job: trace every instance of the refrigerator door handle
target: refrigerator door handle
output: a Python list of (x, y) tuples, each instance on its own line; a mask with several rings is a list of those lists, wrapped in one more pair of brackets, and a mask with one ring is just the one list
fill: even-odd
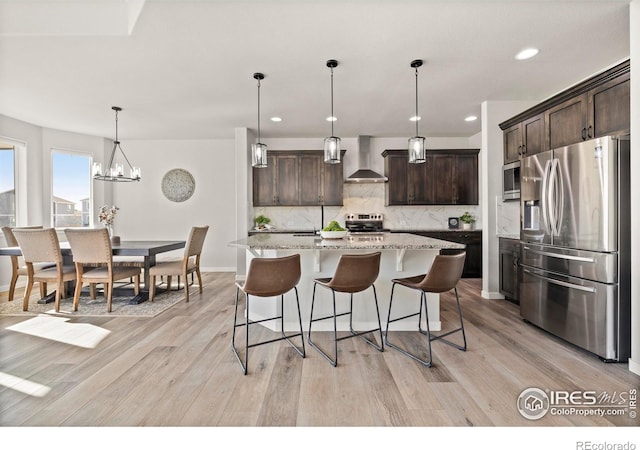
[(553, 172), (555, 192), (554, 196), (554, 200), (555, 212), (556, 220), (554, 225), (555, 229), (555, 236), (559, 236), (562, 222), (564, 206), (564, 190), (562, 174), (560, 167), (559, 161), (556, 157), (554, 160)]
[(541, 206), (543, 219), (544, 229), (546, 234), (551, 234), (550, 220), (549, 216), (548, 205), (549, 198), (548, 197), (549, 179), (551, 167), (551, 159), (546, 162), (544, 174), (542, 180), (541, 194), (540, 196), (542, 204)]
[(558, 159), (554, 157), (550, 162), (550, 167), (548, 173), (547, 197), (550, 233), (553, 237), (558, 235), (558, 190), (557, 175)]
[(527, 269), (523, 269), (523, 273), (524, 272), (536, 278), (538, 278), (550, 283), (555, 284), (560, 286), (583, 291), (591, 293), (595, 293), (596, 289), (593, 287), (587, 287), (583, 286), (546, 277), (533, 272)]
[(595, 263), (595, 258), (583, 257), (571, 255), (566, 255), (549, 252), (532, 249), (528, 246), (524, 246), (523, 249), (529, 251), (530, 253), (562, 259), (583, 262), (591, 263)]

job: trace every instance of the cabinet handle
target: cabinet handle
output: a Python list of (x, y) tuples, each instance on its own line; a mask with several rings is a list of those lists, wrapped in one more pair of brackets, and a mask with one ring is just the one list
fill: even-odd
[(589, 139), (590, 138), (594, 137), (592, 135), (592, 128), (594, 128), (590, 125), (589, 125), (587, 134)]
[(518, 148), (517, 153), (518, 151), (518, 155), (522, 155), (522, 145), (519, 145)]
[(587, 139), (586, 135), (587, 131), (586, 128), (583, 128), (581, 134), (582, 139), (585, 140)]
[(277, 202), (277, 198), (274, 194), (273, 199), (273, 203), (276, 204)]
[(526, 145), (522, 145), (522, 155), (526, 154)]

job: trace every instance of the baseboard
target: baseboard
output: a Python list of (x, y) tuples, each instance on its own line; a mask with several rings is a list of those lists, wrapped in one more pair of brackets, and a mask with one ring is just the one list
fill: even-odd
[(635, 361), (631, 358), (630, 357), (628, 361), (629, 371), (630, 371), (638, 375), (640, 375), (640, 363), (636, 361)]
[(490, 292), (483, 290), (481, 291), (481, 295), (483, 298), (490, 299), (504, 299), (505, 297), (501, 294), (498, 292)]
[(236, 267), (205, 267), (201, 266), (201, 272), (234, 272), (236, 271)]

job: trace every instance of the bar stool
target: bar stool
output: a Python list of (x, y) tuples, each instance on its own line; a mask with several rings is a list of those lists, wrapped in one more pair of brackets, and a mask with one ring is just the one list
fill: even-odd
[[(370, 345), (382, 352), (384, 347), (376, 290), (374, 284), (379, 272), (381, 253), (377, 252), (372, 254), (354, 255), (341, 255), (334, 276), (330, 278), (323, 278), (315, 279), (313, 293), (309, 326), (308, 339), (309, 344), (317, 350), (336, 368), (338, 360), (338, 341), (358, 336)], [(354, 331), (352, 319), (353, 305), (353, 294), (364, 291), (370, 287), (373, 289), (374, 298), (378, 323), (378, 328), (366, 331), (358, 332)], [(334, 353), (336, 357), (332, 358), (312, 342), (312, 323), (328, 319), (333, 319), (334, 333)], [(333, 300), (333, 315), (313, 319), (316, 285), (331, 289)], [(350, 293), (350, 311), (338, 314), (336, 310), (336, 292)], [(349, 321), (350, 335), (337, 338), (337, 317), (349, 315)], [(380, 331), (380, 346), (362, 335), (375, 331)]]
[[(299, 254), (277, 258), (255, 258), (251, 260), (245, 283), (240, 282), (236, 283), (236, 295), (234, 321), (232, 339), (232, 349), (245, 375), (247, 374), (248, 364), (248, 350), (253, 347), (277, 341), (285, 340), (297, 351), (300, 356), (305, 357), (305, 350), (298, 293), (296, 286), (301, 277), (300, 258)], [(269, 297), (280, 295), (280, 315), (254, 321), (249, 320), (250, 296)], [(259, 323), (280, 318), (282, 337), (256, 343), (249, 344), (249, 327)], [(295, 291), (300, 333), (286, 335), (284, 331), (284, 322), (283, 317), (284, 311), (283, 304), (284, 294), (292, 290)], [(245, 327), (245, 343), (244, 364), (235, 345), (236, 330), (240, 327)], [(246, 314), (244, 323), (238, 323), (238, 307), (240, 290), (245, 294), (246, 304)], [(302, 350), (295, 346), (289, 338), (301, 336)]]
[[(401, 352), (428, 367), (432, 365), (431, 341), (439, 340), (460, 350), (465, 351), (467, 346), (460, 304), (457, 289), (457, 284), (462, 274), (466, 252), (453, 255), (436, 255), (432, 265), (427, 274), (392, 280), (392, 286), (387, 323), (385, 334), (385, 344)], [(452, 289), (455, 293), (460, 323), (460, 327), (439, 335), (432, 334), (429, 329), (429, 323), (426, 293), (443, 293)], [(413, 354), (389, 342), (388, 334), (390, 323), (405, 319), (413, 316), (418, 316), (418, 331), (428, 337), (428, 359), (424, 360)], [(404, 286), (421, 292), (419, 312), (391, 319), (391, 313), (393, 301), (393, 296), (396, 285)], [(457, 332), (462, 332), (463, 345), (459, 345), (443, 338)], [(426, 320), (426, 332), (421, 326), (423, 306)]]

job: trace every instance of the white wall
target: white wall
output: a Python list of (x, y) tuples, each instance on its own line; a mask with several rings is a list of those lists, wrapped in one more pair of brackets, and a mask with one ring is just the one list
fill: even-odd
[[(122, 147), (132, 164), (141, 168), (142, 176), (141, 182), (121, 183), (108, 183), (113, 189), (113, 203), (120, 208), (115, 223), (114, 232), (124, 240), (173, 240), (186, 239), (192, 226), (210, 225), (201, 258), (202, 269), (206, 271), (235, 271), (235, 250), (227, 245), (236, 238), (235, 191), (235, 155), (233, 138), (212, 140), (131, 140), (121, 143)], [(164, 175), (174, 168), (186, 169), (195, 178), (195, 190), (193, 196), (184, 202), (171, 202), (161, 192), (161, 182)], [(174, 255), (182, 255), (182, 250), (177, 250)]]
[[(640, 246), (640, 235), (637, 230), (640, 230), (640, 177), (636, 176), (640, 173), (640, 139), (631, 140), (631, 230), (636, 230), (631, 236), (631, 260), (632, 272), (631, 301), (631, 315), (632, 319), (631, 328), (631, 357), (629, 361), (629, 369), (640, 376)], [(640, 136), (640, 66), (633, 63), (640, 61), (640, 0), (633, 0), (630, 5), (630, 54), (632, 71), (631, 84), (631, 136)]]

